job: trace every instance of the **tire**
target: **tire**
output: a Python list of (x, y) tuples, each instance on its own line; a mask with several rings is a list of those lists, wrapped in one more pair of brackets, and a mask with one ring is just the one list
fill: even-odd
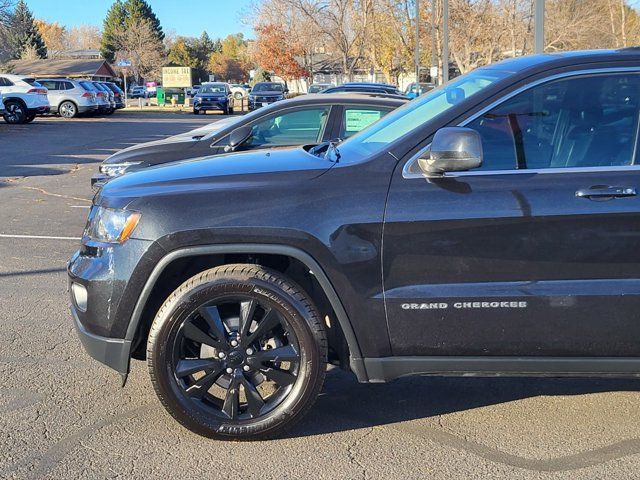
[(223, 115), (229, 115), (229, 112), (230, 110), (228, 106), (227, 108), (223, 109)]
[(25, 123), (27, 116), (26, 108), (21, 102), (14, 100), (5, 101), (5, 112), (3, 115), (5, 122), (11, 124), (21, 124)]
[(27, 116), (24, 123), (31, 123), (36, 118), (36, 114), (31, 114)]
[(291, 426), (309, 410), (321, 390), (326, 372), (327, 352), (326, 333), (317, 310), (301, 288), (278, 272), (255, 265), (236, 264), (217, 267), (203, 272), (189, 279), (170, 295), (159, 310), (151, 327), (147, 344), (147, 359), (152, 384), (163, 406), (181, 424), (197, 434), (216, 439), (254, 440), (274, 437)]
[(61, 103), (58, 109), (60, 116), (66, 119), (70, 119), (75, 118), (78, 114), (78, 108), (73, 102), (69, 101), (64, 101), (66, 102)]
[(228, 115), (233, 115), (234, 113), (234, 108), (232, 107), (231, 106), (228, 110)]

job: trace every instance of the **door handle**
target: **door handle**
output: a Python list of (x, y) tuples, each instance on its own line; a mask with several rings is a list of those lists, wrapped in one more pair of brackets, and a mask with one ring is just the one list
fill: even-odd
[(595, 186), (589, 188), (581, 189), (575, 192), (576, 197), (594, 199), (601, 198), (599, 199), (621, 197), (630, 197), (638, 195), (635, 187), (623, 187)]

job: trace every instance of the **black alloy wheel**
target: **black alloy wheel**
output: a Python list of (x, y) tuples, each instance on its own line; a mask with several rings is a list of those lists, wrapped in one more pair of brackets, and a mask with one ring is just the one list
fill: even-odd
[(171, 295), (160, 310), (150, 331), (147, 354), (153, 385), (165, 408), (179, 421), (194, 432), (213, 438), (252, 439), (272, 437), (299, 418), (313, 403), (322, 386), (326, 365), (326, 336), (317, 312), (300, 288), (279, 274), (254, 265), (230, 265), (209, 270), (190, 279)]
[(5, 101), (5, 112), (3, 116), (6, 123), (13, 124), (21, 124), (25, 123), (27, 116), (26, 110), (23, 105), (23, 104), (17, 101)]

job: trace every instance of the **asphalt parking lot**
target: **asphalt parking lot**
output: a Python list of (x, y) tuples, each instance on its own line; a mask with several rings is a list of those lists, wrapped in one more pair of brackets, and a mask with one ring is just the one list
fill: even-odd
[(606, 479), (639, 478), (640, 461), (640, 380), (429, 378), (409, 378), (383, 385), (359, 385), (351, 375), (335, 370), (329, 371), (324, 391), (314, 408), (285, 438), (261, 443), (218, 442), (199, 437), (175, 423), (156, 400), (143, 362), (134, 362), (127, 386), (121, 389), (118, 375), (87, 357), (76, 338), (67, 306), (65, 263), (77, 246), (91, 200), (89, 181), (97, 163), (113, 152), (128, 145), (183, 132), (219, 118), (176, 114), (117, 113), (111, 117), (64, 121), (54, 118), (38, 119), (31, 125), (13, 126), (0, 123), (0, 421), (0, 478), (144, 478), (385, 479), (526, 478)]

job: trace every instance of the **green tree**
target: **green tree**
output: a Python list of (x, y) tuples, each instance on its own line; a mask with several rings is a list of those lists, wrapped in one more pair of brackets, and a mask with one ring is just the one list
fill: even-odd
[(164, 34), (159, 20), (148, 3), (144, 0), (116, 0), (112, 5), (108, 12), (103, 24), (103, 33), (101, 45), (101, 54), (108, 62), (114, 62), (116, 51), (115, 40), (117, 32), (121, 32), (122, 28), (126, 28), (139, 25), (141, 23), (148, 23), (155, 38), (160, 44), (164, 39)]
[(109, 62), (113, 62), (115, 58), (116, 46), (116, 37), (118, 32), (124, 27), (126, 18), (126, 11), (121, 0), (116, 0), (108, 11), (103, 23), (103, 31), (100, 50), (103, 57)]
[(47, 54), (47, 49), (45, 43), (40, 34), (32, 14), (24, 0), (19, 0), (11, 17), (8, 42), (10, 46), (12, 57), (16, 59), (23, 57), (27, 53), (29, 57), (46, 58)]

